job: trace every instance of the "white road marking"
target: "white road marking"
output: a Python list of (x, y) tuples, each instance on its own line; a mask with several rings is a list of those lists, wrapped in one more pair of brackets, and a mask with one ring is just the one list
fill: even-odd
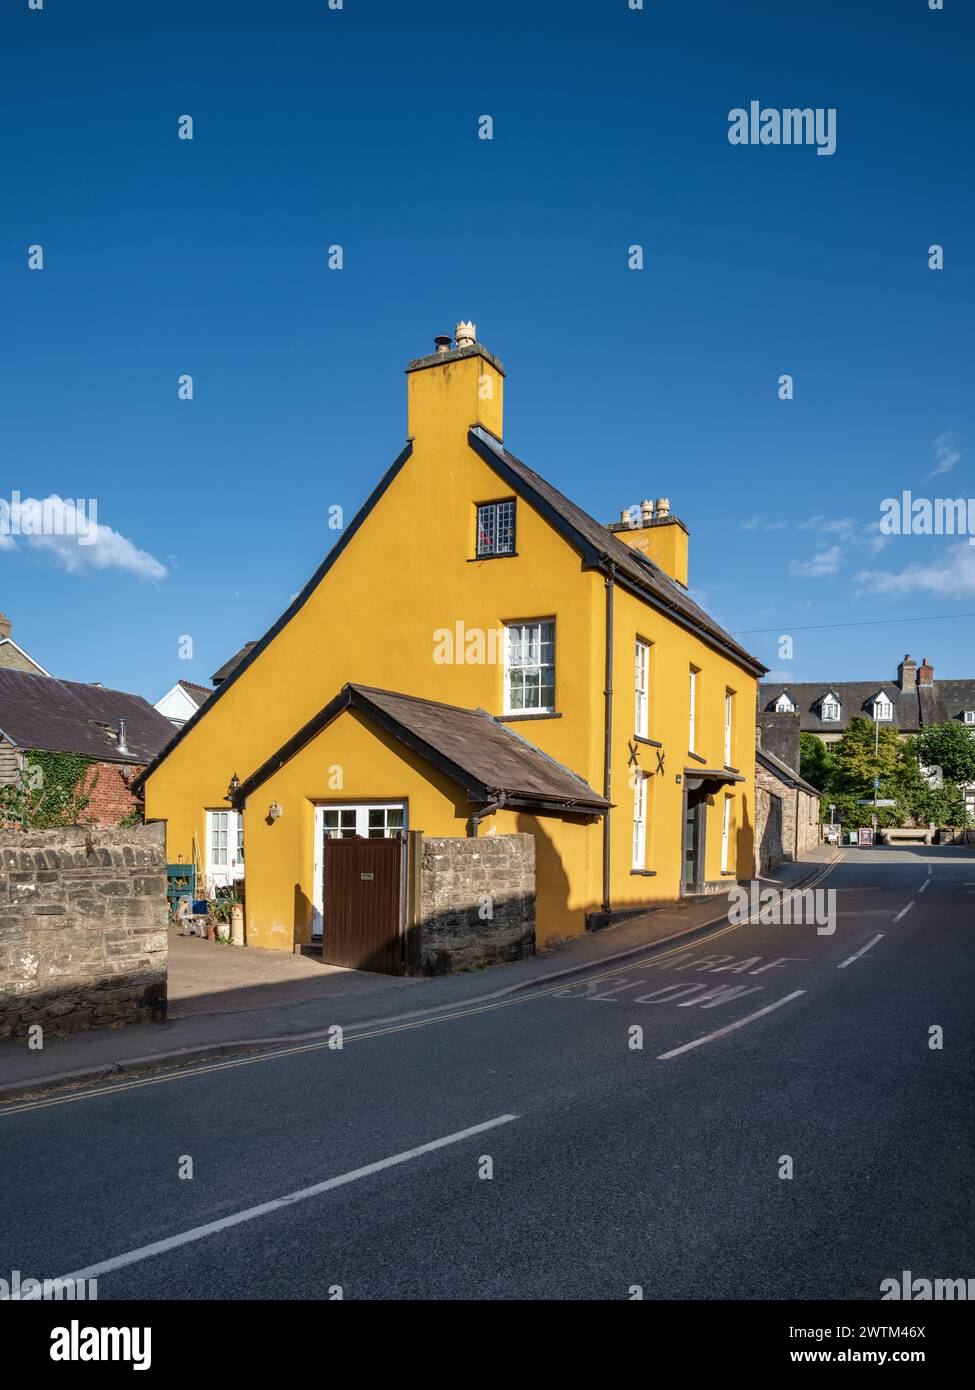
[(879, 933), (859, 951), (855, 953), (840, 964), (837, 968), (844, 968), (863, 955), (883, 938), (884, 933)]
[(761, 1009), (735, 1022), (658, 1056), (657, 1060), (667, 1060), (699, 1046), (728, 1034), (765, 1015), (805, 993), (805, 990), (800, 989)]
[(915, 904), (916, 900), (912, 900), (906, 907), (901, 910), (893, 920), (895, 922), (899, 921), (912, 909)]
[(515, 1114), (505, 1114), (491, 1120), (448, 1135), (267, 1202), (251, 1207), (229, 1216), (94, 1264), (63, 1277), (77, 1280), (96, 1277), (142, 1261), (308, 1199), (506, 1124), (518, 1118)]
[(927, 878), (922, 884), (919, 890), (918, 889), (919, 893), (924, 892), (930, 884), (931, 880)]

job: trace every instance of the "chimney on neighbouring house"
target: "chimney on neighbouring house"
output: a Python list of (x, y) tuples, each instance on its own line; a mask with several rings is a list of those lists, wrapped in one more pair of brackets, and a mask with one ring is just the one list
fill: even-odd
[(934, 668), (927, 663), (927, 658), (923, 658), (920, 668), (918, 668), (917, 681), (919, 685), (929, 686), (934, 684)]
[(0, 612), (0, 640), (10, 638), (12, 627), (11, 620), (4, 614)]
[(916, 683), (917, 667), (910, 654), (906, 654), (897, 669), (899, 688), (903, 691), (913, 688)]
[(126, 723), (124, 719), (120, 719), (118, 725), (117, 742), (118, 752), (125, 754), (129, 754), (130, 750), (127, 745), (126, 740)]
[(669, 498), (657, 498), (655, 504), (648, 500), (621, 512), (621, 521), (608, 527), (618, 538), (643, 554), (673, 579), (686, 587), (688, 574), (688, 530), (684, 523), (671, 513)]

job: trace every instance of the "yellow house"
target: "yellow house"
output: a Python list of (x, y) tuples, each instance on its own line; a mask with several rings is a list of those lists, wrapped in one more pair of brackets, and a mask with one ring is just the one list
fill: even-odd
[[(714, 891), (751, 871), (753, 852), (756, 682), (765, 670), (693, 601), (686, 590), (688, 531), (663, 498), (633, 509), (609, 528), (599, 524), (508, 451), (502, 441), (503, 367), (475, 338), (473, 325), (463, 324), (430, 355), (407, 364), (408, 442), (304, 589), (143, 774), (147, 817), (166, 820), (169, 860), (196, 862), (212, 884), (246, 853), (246, 931), (250, 945), (292, 950), (328, 928), (325, 862), (336, 837), (384, 840), (416, 829), (429, 837), (491, 837), (526, 831), (535, 841), (536, 933), (539, 945), (683, 895)], [(393, 937), (402, 933), (409, 886), (389, 889), (396, 901)], [(399, 947), (391, 938), (386, 968), (397, 968)]]

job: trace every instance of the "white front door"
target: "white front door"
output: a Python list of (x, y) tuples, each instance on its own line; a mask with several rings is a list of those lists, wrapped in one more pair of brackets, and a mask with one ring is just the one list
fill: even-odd
[(406, 833), (406, 803), (401, 802), (317, 806), (315, 814), (314, 882), (313, 909), (313, 936), (320, 937), (322, 933), (324, 897), (324, 857), (323, 846), (325, 838), (389, 838)]
[(206, 869), (207, 891), (211, 893), (218, 887), (225, 887), (244, 877), (243, 819), (241, 813), (231, 810), (207, 811), (207, 830)]

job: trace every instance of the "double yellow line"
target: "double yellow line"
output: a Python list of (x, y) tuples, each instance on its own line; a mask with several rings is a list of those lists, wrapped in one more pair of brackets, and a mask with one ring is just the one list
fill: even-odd
[[(343, 1045), (429, 1026), (534, 1001), (578, 986), (611, 978), (699, 947), (752, 923), (755, 913), (740, 923), (727, 924), (708, 935), (658, 953), (641, 957), (621, 966), (569, 981), (564, 979), (545, 989), (527, 989), (511, 997), (429, 1017), (350, 1034), (343, 1029)], [(20, 1103), (14, 1102), (0, 1107), (0, 1118), (64, 1104), (116, 1094), (129, 1090), (208, 1074), (329, 1048), (328, 1038), (198, 1066), (191, 1065), (156, 1076), (146, 1076)], [(797, 894), (818, 886), (840, 860), (842, 854), (828, 863), (812, 881), (790, 891), (783, 901), (788, 901)]]

